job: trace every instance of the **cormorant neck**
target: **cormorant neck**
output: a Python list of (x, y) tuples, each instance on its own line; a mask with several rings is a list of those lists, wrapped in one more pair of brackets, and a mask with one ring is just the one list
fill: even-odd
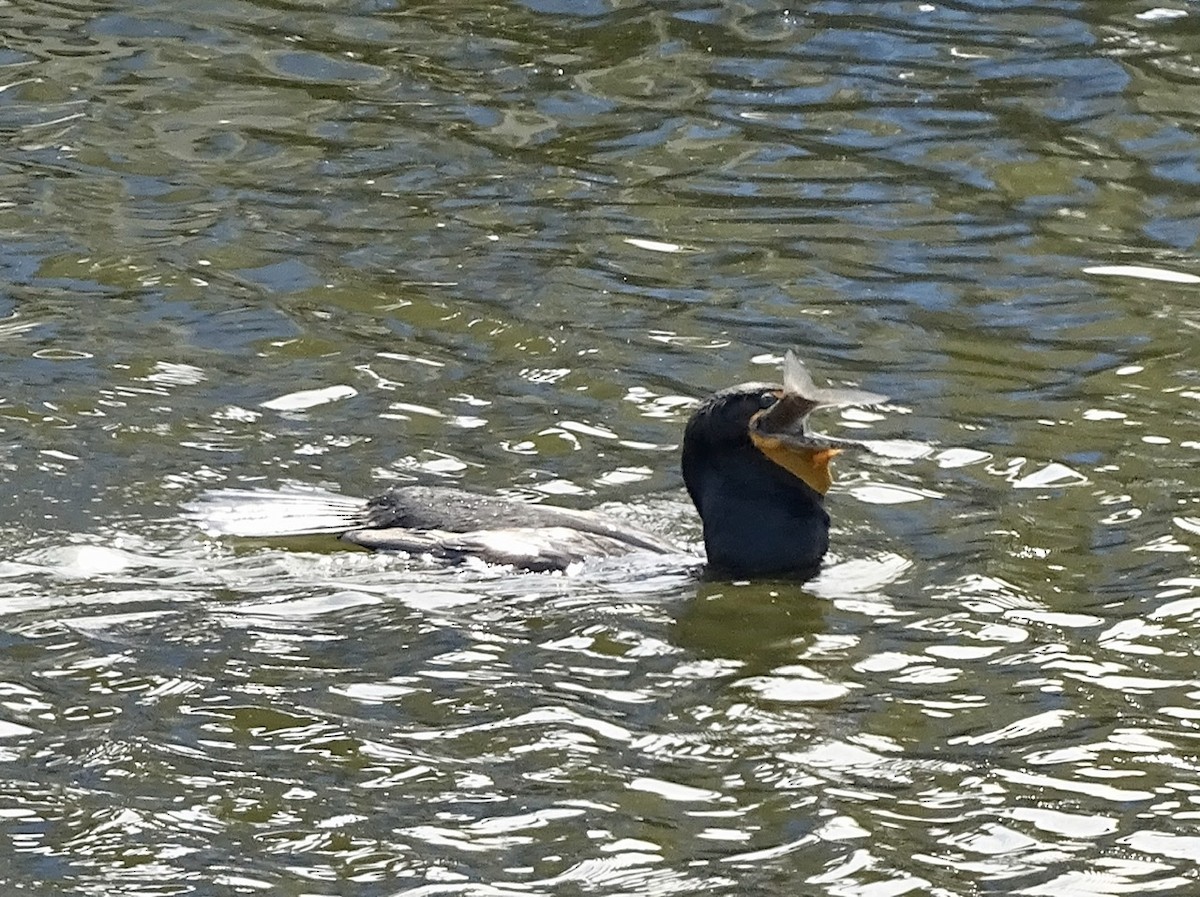
[(792, 574), (814, 570), (828, 547), (829, 518), (819, 493), (748, 445), (745, 450), (730, 453), (718, 463), (711, 457), (702, 459), (684, 454), (684, 475), (689, 493), (703, 521), (706, 550), (711, 568), (734, 575)]

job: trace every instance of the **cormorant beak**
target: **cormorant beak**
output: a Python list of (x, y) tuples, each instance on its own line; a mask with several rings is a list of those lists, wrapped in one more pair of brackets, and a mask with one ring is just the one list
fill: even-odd
[(825, 495), (832, 483), (832, 473), (829, 467), (830, 460), (842, 451), (829, 440), (809, 432), (806, 425), (808, 414), (819, 404), (812, 400), (785, 390), (777, 390), (778, 401), (768, 408), (754, 414), (749, 421), (749, 433), (752, 443), (769, 459), (799, 478), (820, 495)]
[(783, 368), (784, 388), (773, 391), (778, 400), (769, 407), (754, 414), (749, 421), (749, 434), (753, 444), (769, 459), (799, 478), (819, 494), (824, 495), (833, 482), (828, 462), (845, 448), (864, 446), (859, 441), (848, 439), (835, 439), (812, 433), (807, 426), (808, 415), (817, 408), (851, 405), (877, 405), (888, 401), (885, 396), (860, 390), (820, 388), (816, 386), (804, 365), (793, 352), (787, 351)]

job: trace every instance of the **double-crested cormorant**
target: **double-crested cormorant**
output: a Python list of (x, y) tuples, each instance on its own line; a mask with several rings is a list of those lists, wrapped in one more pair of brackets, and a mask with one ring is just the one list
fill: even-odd
[[(822, 499), (832, 481), (828, 461), (844, 448), (858, 443), (813, 434), (807, 427), (807, 416), (817, 408), (853, 404), (876, 404), (887, 400), (882, 396), (860, 391), (816, 388), (802, 363), (789, 351), (784, 364), (784, 385), (749, 383), (723, 390), (706, 399), (689, 418), (683, 440), (682, 470), (686, 488), (700, 516), (709, 565), (716, 573), (747, 577), (804, 573), (815, 569), (828, 547), (829, 518)], [(443, 487), (401, 485), (367, 501), (322, 491), (221, 489), (206, 493), (187, 507), (190, 514), (209, 534), (260, 537), (331, 533), (359, 546), (457, 559), (472, 556), (533, 571), (560, 570), (588, 557), (642, 551), (678, 555), (679, 549), (658, 536), (601, 515)]]

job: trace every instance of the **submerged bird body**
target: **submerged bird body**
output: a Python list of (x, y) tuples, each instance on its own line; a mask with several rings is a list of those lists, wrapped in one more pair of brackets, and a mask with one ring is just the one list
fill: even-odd
[[(702, 520), (708, 563), (715, 572), (738, 576), (792, 575), (813, 572), (828, 548), (830, 520), (822, 500), (831, 480), (827, 462), (838, 452), (857, 443), (820, 436), (807, 430), (807, 415), (816, 408), (848, 404), (876, 404), (885, 397), (859, 391), (818, 389), (790, 351), (785, 362), (783, 385), (751, 383), (718, 392), (699, 405), (685, 427), (681, 466), (686, 488)], [(598, 514), (453, 489), (451, 487), (397, 486), (370, 500), (314, 490), (224, 489), (206, 493), (188, 507), (192, 517), (210, 534), (266, 537), (334, 533), (344, 540), (370, 549), (408, 552), (455, 560), (470, 557), (533, 571), (560, 570), (592, 556), (645, 552), (677, 555), (681, 550), (657, 535)]]

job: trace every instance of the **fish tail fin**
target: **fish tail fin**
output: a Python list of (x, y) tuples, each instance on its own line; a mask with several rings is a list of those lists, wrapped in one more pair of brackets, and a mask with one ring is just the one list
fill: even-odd
[(254, 537), (291, 536), (344, 532), (365, 522), (366, 500), (326, 491), (293, 488), (279, 490), (230, 488), (205, 492), (184, 506), (185, 516), (208, 535)]

